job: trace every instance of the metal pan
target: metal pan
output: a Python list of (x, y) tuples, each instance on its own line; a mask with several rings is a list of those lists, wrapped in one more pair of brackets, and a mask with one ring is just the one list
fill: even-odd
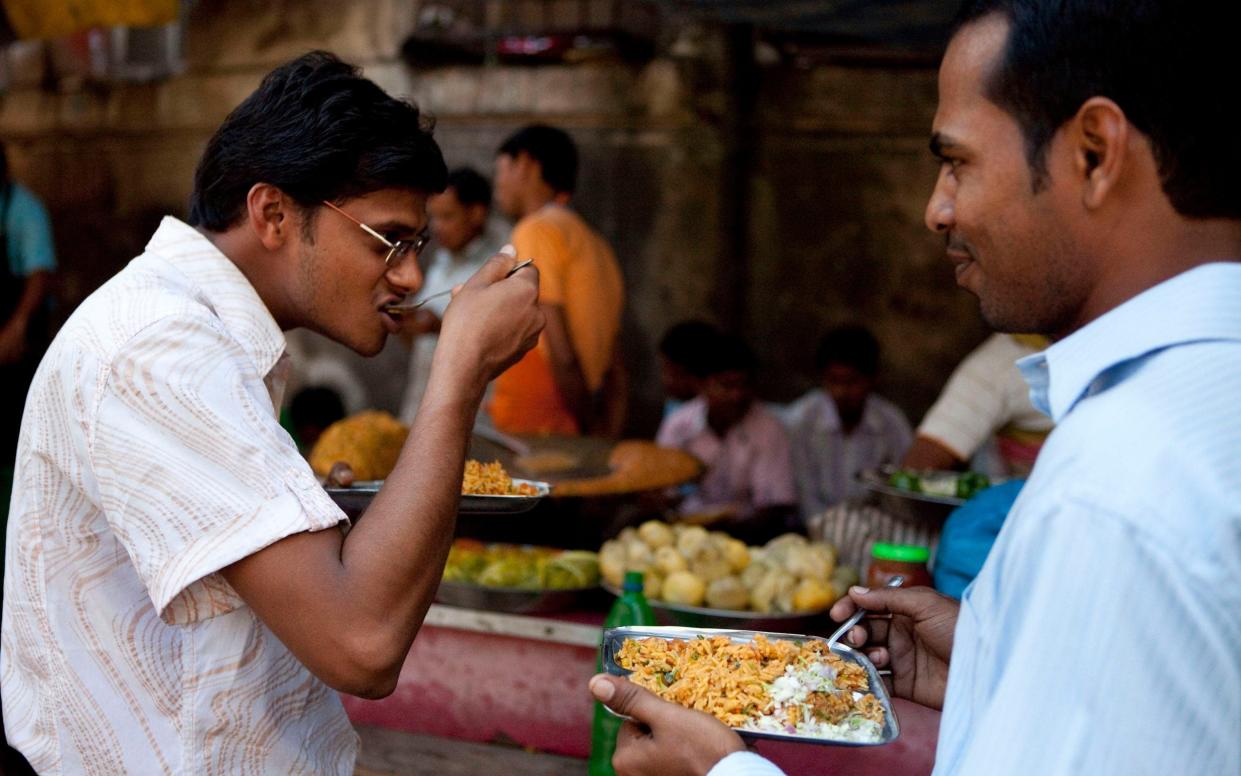
[[(549, 483), (515, 478), (513, 484), (530, 484), (539, 492), (534, 496), (511, 495), (487, 495), (465, 494), (461, 496), (458, 514), (493, 515), (524, 513), (531, 510), (551, 492)], [(359, 515), (366, 509), (383, 484), (382, 480), (355, 482), (351, 487), (327, 487), (326, 491), (336, 504), (353, 518)]]
[(435, 597), (435, 602), (451, 606), (489, 611), (523, 614), (545, 614), (585, 608), (598, 596), (602, 595), (598, 586), (562, 589), (531, 589), (491, 587), (460, 582), (441, 581)]
[[(816, 625), (828, 632), (835, 624), (826, 616), (830, 606), (817, 610), (782, 613), (778, 612), (760, 612), (748, 610), (734, 610), (677, 604), (655, 599), (648, 599), (649, 604), (655, 612), (657, 620), (664, 624), (695, 628), (739, 628), (758, 631), (771, 629), (804, 631), (816, 629)], [(619, 589), (605, 581), (600, 584), (606, 591), (618, 597), (622, 594)]]
[(885, 466), (880, 468), (863, 471), (857, 477), (857, 481), (874, 494), (875, 506), (900, 520), (913, 524), (928, 525), (937, 529), (942, 526), (950, 513), (966, 501), (952, 496), (939, 496), (914, 492), (894, 487), (888, 484), (888, 479), (894, 470), (893, 466)]
[[(822, 637), (760, 631), (698, 628), (641, 626), (606, 629), (603, 637), (602, 660), (604, 671), (613, 675), (627, 676), (630, 672), (620, 667), (616, 658), (626, 639), (652, 638), (687, 640), (699, 637), (725, 636), (737, 643), (748, 643), (760, 634), (771, 640), (779, 639), (800, 642), (814, 640), (826, 643), (827, 639)], [(831, 644), (831, 651), (842, 659), (862, 666), (867, 674), (871, 692), (882, 704), (885, 718), (879, 740), (872, 742), (859, 742), (828, 739), (797, 734), (775, 733), (737, 728), (733, 728), (742, 738), (780, 740), (792, 742), (854, 747), (875, 746), (890, 743), (900, 735), (899, 723), (893, 709), (890, 697), (873, 664), (862, 654), (843, 644)]]

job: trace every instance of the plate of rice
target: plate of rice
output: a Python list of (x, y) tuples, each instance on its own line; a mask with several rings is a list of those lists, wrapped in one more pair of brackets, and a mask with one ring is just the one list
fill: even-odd
[[(484, 463), (469, 459), (464, 468), (461, 499), (458, 510), (459, 514), (515, 514), (529, 511), (551, 492), (549, 483), (510, 477), (499, 462)], [(343, 510), (354, 516), (363, 512), (383, 485), (383, 480), (358, 481), (349, 487), (327, 487), (326, 491)]]
[(667, 700), (712, 714), (744, 737), (847, 746), (870, 746), (888, 743), (899, 736), (899, 726), (886, 690), (873, 665), (863, 655), (842, 644), (830, 645), (821, 637), (751, 631), (637, 626), (606, 630), (603, 642), (603, 664), (606, 672), (623, 676)]

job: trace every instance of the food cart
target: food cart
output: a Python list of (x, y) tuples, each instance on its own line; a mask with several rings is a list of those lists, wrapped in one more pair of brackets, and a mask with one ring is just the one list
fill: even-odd
[[(589, 754), (593, 702), (585, 686), (596, 671), (604, 617), (612, 599), (606, 585), (564, 590), (518, 589), (467, 584), (452, 578), (452, 558), (447, 576), (406, 661), (394, 694), (377, 702), (344, 696), (345, 707), (354, 723), (476, 742), (498, 743), (583, 758)], [(564, 548), (599, 549), (602, 542), (644, 516), (638, 504), (643, 493), (676, 486), (699, 475), (699, 464), (688, 455), (640, 441), (475, 438), (471, 457), (500, 460), (517, 475), (534, 475), (551, 482), (550, 495), (515, 508), (487, 510), (464, 500), (458, 523), (459, 547), (491, 542), (529, 543)], [(906, 702), (895, 701), (902, 732), (896, 742), (870, 750), (763, 741), (755, 748), (791, 772), (803, 773), (848, 768), (850, 773), (930, 773), (939, 714)], [(664, 622), (826, 635), (835, 627), (821, 608), (811, 614), (731, 612), (700, 604), (651, 601)], [(532, 462), (542, 471), (530, 472), (522, 462)]]

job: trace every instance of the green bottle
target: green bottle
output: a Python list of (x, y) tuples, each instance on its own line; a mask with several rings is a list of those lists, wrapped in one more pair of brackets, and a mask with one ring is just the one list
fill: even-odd
[[(643, 594), (644, 577), (642, 572), (630, 571), (625, 574), (622, 594), (614, 603), (604, 623), (604, 630), (617, 627), (656, 624), (654, 614)], [(592, 728), (591, 751), (588, 766), (588, 776), (615, 776), (611, 762), (616, 743), (617, 733), (623, 721), (604, 708), (603, 704), (596, 701)], [(602, 649), (597, 664), (597, 671), (602, 671)]]

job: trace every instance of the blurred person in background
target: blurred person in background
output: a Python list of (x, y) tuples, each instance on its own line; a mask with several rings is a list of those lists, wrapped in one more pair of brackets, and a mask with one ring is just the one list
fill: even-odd
[(1027, 475), (1032, 469), (1039, 450), (1053, 426), (1052, 420), (1031, 403), (1029, 388), (1016, 365), (1017, 360), (1044, 350), (1050, 342), (1045, 336), (996, 333), (992, 335), (966, 357), (952, 374), (940, 395), (918, 426), (914, 442), (901, 464), (904, 468), (952, 470), (969, 465), (993, 478)]
[(540, 303), (547, 325), (537, 347), (496, 380), (488, 411), (496, 428), (507, 433), (576, 435), (591, 433), (615, 437), (623, 427), (627, 386), (618, 340), (624, 296), (623, 279), (611, 247), (568, 204), (577, 184), (578, 150), (568, 134), (557, 128), (533, 124), (518, 131), (501, 144), (496, 158), (495, 197), (498, 208), (516, 221), (510, 240), (520, 260), (533, 259), (540, 270)]
[(0, 141), (0, 252), (0, 344), (0, 483), (3, 514), (7, 514), (18, 437), (27, 390), (49, 340), (48, 302), (56, 263), (50, 221), (45, 207), (29, 189), (11, 178), (6, 147)]
[(689, 320), (674, 325), (665, 332), (658, 345), (661, 382), (665, 396), (662, 419), (666, 419), (676, 410), (701, 393), (706, 374), (709, 353), (713, 342), (721, 334), (715, 325), (699, 320)]
[(796, 494), (787, 435), (779, 420), (756, 400), (754, 377), (759, 362), (746, 342), (737, 336), (720, 334), (709, 348), (702, 393), (665, 418), (655, 438), (659, 445), (684, 450), (702, 461), (706, 469), (696, 488), (679, 503), (678, 511), (688, 519), (707, 523), (755, 545), (795, 527), (790, 524), (795, 512)]
[(862, 471), (901, 460), (913, 438), (908, 420), (898, 407), (874, 392), (880, 361), (879, 343), (867, 328), (856, 325), (837, 328), (823, 335), (815, 354), (815, 368), (821, 384), (791, 404), (783, 413), (792, 448), (792, 459), (802, 516), (808, 518), (844, 500), (868, 492), (856, 479)]
[[(425, 294), (434, 294), (464, 283), (493, 255), (505, 244), (504, 236), (496, 231), (489, 220), (492, 195), (491, 184), (472, 168), (459, 168), (450, 172), (444, 192), (429, 198), (427, 205), (432, 234), (437, 244), (424, 274), (423, 288)], [(410, 338), (411, 350), (408, 375), (399, 413), (400, 420), (407, 425), (412, 423), (427, 385), (443, 315), (451, 299), (445, 296), (428, 301), (404, 322), (402, 334)]]

